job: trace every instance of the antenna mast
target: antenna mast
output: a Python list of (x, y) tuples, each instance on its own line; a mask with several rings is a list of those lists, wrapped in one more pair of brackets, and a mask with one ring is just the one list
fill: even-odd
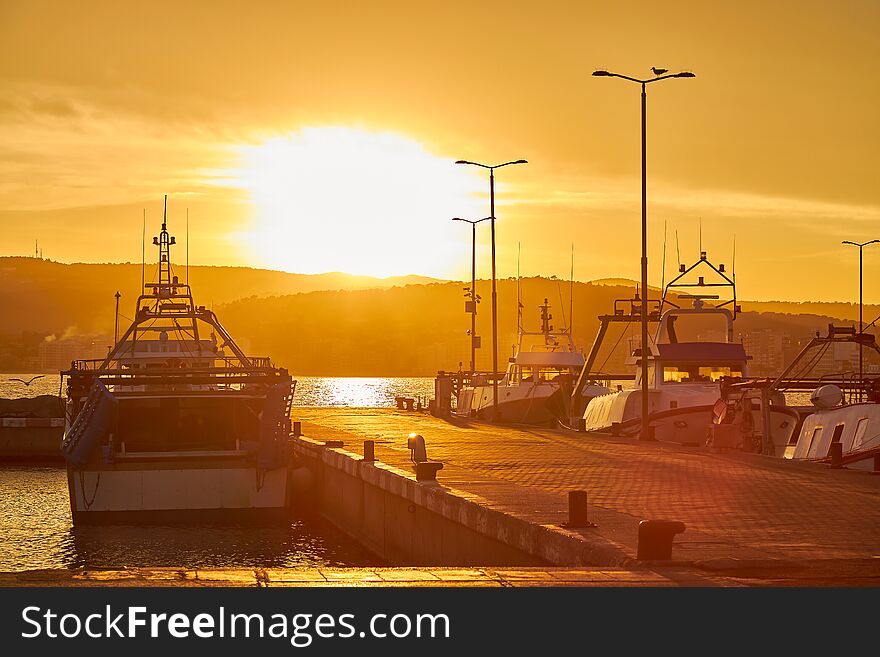
[(172, 282), (171, 273), (170, 250), (170, 246), (176, 243), (175, 238), (169, 235), (167, 229), (167, 195), (165, 195), (162, 229), (158, 237), (154, 237), (153, 244), (159, 246), (159, 261), (158, 265), (159, 273), (159, 287), (167, 292), (170, 292), (170, 286)]
[(682, 263), (680, 255), (680, 246), (678, 233), (677, 228), (675, 232), (676, 238), (677, 262), (679, 269)]
[(663, 253), (662, 259), (661, 282), (661, 294), (663, 294), (665, 287), (666, 246), (667, 244), (667, 223), (664, 219), (664, 230)]
[(522, 333), (522, 311), (523, 305), (521, 299), (520, 274), (521, 246), (521, 242), (518, 242), (517, 271), (517, 319), (518, 331)]
[(549, 323), (553, 316), (549, 312), (550, 307), (548, 299), (544, 298), (544, 303), (540, 305), (542, 326), (541, 330), (545, 338), (545, 344), (551, 344), (551, 339), (550, 334), (553, 328)]
[(188, 285), (189, 261), (189, 210), (187, 207), (186, 214), (186, 282)]
[(733, 239), (733, 244), (732, 267), (732, 279), (735, 283), (736, 276), (735, 275), (736, 249), (736, 235), (734, 232)]
[(570, 303), (569, 322), (568, 331), (570, 335), (573, 328), (573, 281), (574, 259), (574, 245), (572, 242), (571, 247), (571, 256), (570, 279)]
[(143, 290), (145, 283), (145, 228), (146, 214), (146, 210), (144, 207), (143, 212), (142, 235), (142, 266), (141, 289)]
[(119, 310), (119, 300), (121, 296), (120, 292), (117, 290), (115, 294), (115, 311), (114, 334), (114, 344), (118, 344), (118, 332)]

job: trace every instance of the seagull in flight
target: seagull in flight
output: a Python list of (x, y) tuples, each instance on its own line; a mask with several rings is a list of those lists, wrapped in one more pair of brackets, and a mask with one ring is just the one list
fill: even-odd
[(39, 379), (44, 377), (44, 375), (37, 375), (26, 381), (22, 379), (18, 378), (11, 378), (10, 381), (16, 381), (24, 384), (24, 385), (29, 387), (35, 380)]
[(668, 72), (668, 69), (662, 68), (652, 67), (652, 72), (656, 75), (662, 75)]

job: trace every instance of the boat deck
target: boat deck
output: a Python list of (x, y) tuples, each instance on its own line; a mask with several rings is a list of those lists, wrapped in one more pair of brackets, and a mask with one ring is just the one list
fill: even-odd
[[(590, 519), (597, 528), (578, 530), (586, 539), (597, 535), (616, 544), (635, 558), (638, 522), (649, 518), (684, 521), (688, 529), (675, 538), (673, 558), (721, 573), (732, 567), (765, 570), (770, 563), (775, 571), (830, 567), (836, 571), (867, 572), (865, 564), (880, 564), (880, 477), (863, 471), (833, 470), (822, 464), (804, 463), (734, 452), (715, 452), (710, 449), (572, 433), (559, 430), (521, 426), (498, 426), (466, 419), (443, 420), (424, 413), (382, 409), (324, 408), (295, 408), (293, 419), (303, 421), (303, 434), (316, 440), (343, 440), (348, 450), (360, 452), (363, 439), (375, 440), (376, 459), (398, 468), (410, 468), (406, 437), (413, 431), (425, 437), (428, 458), (445, 463), (438, 476), (439, 483), (488, 507), (539, 525), (559, 526), (567, 520), (567, 492), (574, 490), (587, 491)], [(880, 568), (867, 567), (877, 578)]]

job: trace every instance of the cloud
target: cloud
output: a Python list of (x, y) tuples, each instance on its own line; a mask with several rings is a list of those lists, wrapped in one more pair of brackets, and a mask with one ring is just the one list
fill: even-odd
[[(839, 220), (875, 225), (880, 221), (880, 206), (851, 204), (812, 199), (764, 195), (728, 190), (692, 190), (656, 182), (649, 189), (649, 212), (675, 213), (679, 215), (752, 219), (786, 218), (793, 225), (814, 230), (821, 226), (817, 221), (826, 219), (829, 233), (839, 231)], [(587, 191), (574, 191), (567, 189), (544, 191), (538, 186), (518, 188), (515, 198), (499, 201), (512, 205), (565, 208), (573, 210), (614, 211), (638, 206), (641, 201), (639, 182), (594, 178), (584, 180), (582, 184)]]

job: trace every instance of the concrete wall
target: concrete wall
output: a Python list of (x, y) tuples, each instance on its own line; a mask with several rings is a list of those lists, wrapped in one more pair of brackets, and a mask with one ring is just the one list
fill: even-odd
[(295, 459), (300, 469), (293, 477), (295, 502), (313, 508), (365, 547), (394, 565), (510, 566), (610, 564), (621, 561), (618, 552), (585, 541), (578, 535), (559, 528), (538, 525), (480, 504), (472, 498), (434, 482), (417, 482), (413, 473), (380, 463), (364, 463), (360, 456), (340, 448), (330, 448), (304, 437), (292, 438)]
[[(391, 564), (398, 565), (541, 565), (543, 561), (508, 544), (481, 533), (444, 514), (456, 515), (462, 511), (437, 482), (416, 482), (414, 475), (380, 463), (372, 464), (363, 462), (360, 456), (341, 449), (326, 448), (320, 443), (304, 438), (296, 438), (294, 447), (297, 463), (309, 470), (309, 486), (294, 486), (294, 504), (316, 508), (325, 517), (366, 548)], [(303, 477), (295, 477), (294, 481), (304, 481)]]
[(35, 462), (48, 461), (64, 461), (60, 450), (63, 434), (63, 426), (61, 427), (0, 427), (0, 461), (31, 461)]

